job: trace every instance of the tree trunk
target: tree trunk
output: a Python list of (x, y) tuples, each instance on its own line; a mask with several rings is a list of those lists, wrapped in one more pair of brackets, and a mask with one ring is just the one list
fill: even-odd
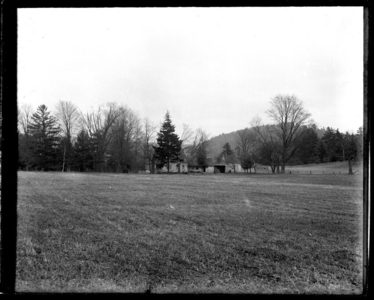
[(349, 174), (352, 175), (353, 175), (352, 166), (352, 161), (351, 163), (352, 159), (350, 156), (348, 161), (349, 163)]
[(153, 173), (154, 175), (155, 171), (155, 161), (153, 157), (150, 162), (150, 169), (151, 173)]
[(64, 149), (63, 160), (62, 168), (62, 172), (64, 172), (65, 163), (66, 157), (66, 145), (64, 145)]

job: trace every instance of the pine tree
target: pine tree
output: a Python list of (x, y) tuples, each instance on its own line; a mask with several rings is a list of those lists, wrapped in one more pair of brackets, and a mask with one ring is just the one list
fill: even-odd
[(327, 127), (326, 131), (323, 137), (322, 136), (322, 140), (325, 144), (325, 148), (327, 152), (328, 162), (334, 162), (338, 160), (337, 151), (337, 147), (338, 145), (336, 135), (334, 130), (332, 129), (334, 128)]
[(296, 156), (295, 156), (301, 164), (307, 164), (314, 163), (319, 160), (316, 156), (319, 141), (316, 131), (312, 128), (307, 128), (305, 131), (304, 135), (301, 139), (300, 141), (300, 145)]
[(319, 162), (322, 163), (326, 162), (327, 158), (327, 152), (323, 141), (321, 140), (319, 140), (317, 151), (318, 159), (319, 157)]
[[(221, 152), (221, 156), (222, 156), (226, 164), (232, 168), (234, 171), (235, 173), (235, 164), (236, 160), (234, 152), (231, 148), (230, 144), (228, 142), (224, 144), (223, 149)], [(231, 163), (231, 166), (230, 165)]]
[(231, 147), (231, 146), (228, 142), (224, 144), (223, 149), (221, 152), (221, 155), (223, 159), (226, 163), (229, 163), (234, 164), (236, 161), (235, 154)]
[(223, 149), (221, 153), (221, 155), (225, 160), (226, 161), (228, 160), (231, 155), (233, 155), (233, 152), (229, 143), (225, 143), (223, 147)]
[(30, 132), (33, 138), (32, 148), (35, 159), (36, 167), (38, 167), (42, 170), (46, 170), (57, 169), (57, 166), (59, 158), (59, 143), (60, 139), (59, 137), (60, 129), (57, 125), (57, 121), (50, 113), (45, 105), (40, 105), (35, 113), (31, 116)]
[(341, 133), (340, 133), (339, 129), (336, 129), (335, 133), (336, 147), (336, 155), (339, 161), (343, 161), (346, 159), (345, 156), (345, 146), (346, 142), (344, 139), (344, 135)]
[(165, 116), (165, 119), (158, 134), (157, 142), (158, 146), (157, 147), (153, 146), (155, 152), (154, 156), (156, 160), (160, 166), (164, 166), (166, 163), (169, 173), (170, 169), (170, 163), (179, 161), (179, 156), (181, 149), (182, 140), (179, 139), (178, 135), (174, 133), (175, 131), (175, 127), (172, 123), (168, 110)]

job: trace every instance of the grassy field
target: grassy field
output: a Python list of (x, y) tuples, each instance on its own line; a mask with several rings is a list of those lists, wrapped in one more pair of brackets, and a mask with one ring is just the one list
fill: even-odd
[[(312, 164), (292, 166), (286, 166), (286, 172), (290, 172), (298, 174), (332, 174), (330, 175), (348, 174), (349, 169), (348, 165), (348, 161), (341, 162), (337, 162), (317, 164)], [(352, 162), (352, 171), (356, 174), (363, 174), (363, 162)]]
[(75, 292), (204, 293), (278, 293), (356, 294), (362, 292), (362, 176), (300, 175), (290, 174), (208, 175), (98, 174), (18, 172), (18, 238), (16, 291)]

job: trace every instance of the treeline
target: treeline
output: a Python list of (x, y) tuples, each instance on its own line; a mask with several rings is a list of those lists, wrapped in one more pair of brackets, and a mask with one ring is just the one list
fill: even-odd
[(338, 129), (327, 127), (326, 131), (323, 137), (320, 140), (319, 138), (317, 148), (314, 143), (312, 147), (316, 147), (316, 162), (326, 162), (345, 161), (350, 159), (357, 160), (361, 160), (363, 156), (363, 129), (364, 128), (360, 127), (355, 134), (347, 132), (342, 134)]
[(355, 134), (327, 127), (322, 136), (322, 130), (317, 128), (310, 119), (311, 115), (305, 110), (301, 101), (296, 96), (278, 95), (272, 99), (270, 109), (266, 112), (275, 122), (270, 125), (264, 125), (258, 116), (249, 121), (252, 127), (237, 131), (230, 142), (218, 147), (215, 139), (209, 140), (204, 130), (199, 129), (194, 132), (184, 123), (181, 138), (174, 134), (175, 127), (172, 123), (168, 111), (159, 133), (148, 118), (141, 118), (129, 108), (115, 103), (109, 103), (85, 113), (81, 112), (72, 102), (60, 101), (52, 113), (45, 105), (40, 105), (34, 112), (30, 106), (24, 105), (18, 110), (19, 158), (19, 169), (24, 170), (60, 171), (133, 172), (148, 170), (153, 173), (155, 166), (161, 169), (165, 164), (169, 168), (171, 162), (187, 162), (189, 167), (204, 167), (216, 163), (226, 163), (235, 168), (235, 164), (240, 163), (242, 167), (248, 171), (257, 164), (270, 166), (273, 172), (285, 173), (285, 165), (294, 165), (333, 162), (338, 161), (348, 161), (351, 170), (351, 160), (362, 159), (363, 143), (363, 130), (361, 126)]
[[(362, 159), (363, 128), (361, 126), (354, 134), (347, 132), (343, 133), (331, 127), (323, 128), (319, 128), (314, 124), (302, 126), (304, 133), (304, 137), (300, 139), (299, 146), (294, 155), (286, 164), (291, 165), (311, 164), (342, 161), (347, 161), (351, 152), (355, 160)], [(215, 162), (222, 162), (222, 152), (231, 146), (234, 157), (229, 157), (225, 162), (233, 162), (242, 163), (242, 167), (248, 166), (252, 167), (255, 162), (265, 165), (273, 166), (276, 171), (278, 165), (275, 152), (270, 145), (259, 141), (253, 128), (246, 128), (232, 133), (220, 135), (209, 140), (210, 148), (210, 156), (215, 158)], [(261, 131), (265, 132), (275, 132), (274, 125), (262, 125)], [(241, 156), (240, 152), (247, 154)]]
[[(295, 146), (295, 150), (293, 155), (288, 162), (287, 165), (293, 165), (314, 164), (341, 161), (356, 160), (362, 159), (362, 151), (363, 131), (361, 126), (355, 134), (347, 132), (343, 133), (338, 130), (331, 127), (327, 127), (323, 136), (322, 137), (318, 137), (316, 124), (302, 126), (302, 130), (303, 134)], [(281, 148), (281, 145), (274, 143), (272, 148), (269, 144), (263, 143), (259, 143), (253, 150), (253, 157), (258, 163), (272, 166), (275, 170), (279, 165), (280, 163), (277, 149)], [(265, 131), (275, 131), (275, 125), (267, 125), (262, 129)]]
[(310, 118), (311, 116), (304, 108), (302, 102), (296, 96), (282, 95), (276, 95), (271, 102), (271, 107), (267, 112), (269, 116), (273, 119), (275, 124), (269, 125), (263, 125), (260, 118), (255, 116), (250, 123), (252, 128), (238, 131), (237, 135), (235, 151), (237, 160), (239, 161), (244, 169), (249, 169), (256, 163), (270, 166), (273, 172), (285, 173), (285, 165), (294, 165), (343, 161), (349, 161), (349, 173), (352, 173), (352, 161), (362, 158), (363, 131), (361, 126), (356, 134), (350, 133), (341, 133), (339, 130), (328, 127), (321, 138), (318, 137), (319, 130)]
[(59, 171), (87, 171), (110, 172), (135, 172), (147, 169), (151, 170), (153, 166), (153, 149), (152, 145), (156, 132), (156, 128), (147, 118), (142, 119), (128, 107), (119, 105), (115, 103), (109, 103), (85, 113), (81, 112), (73, 103), (60, 100), (53, 113), (44, 105), (40, 105), (34, 112), (30, 106), (23, 105), (18, 112), (19, 156), (19, 169), (24, 170)]

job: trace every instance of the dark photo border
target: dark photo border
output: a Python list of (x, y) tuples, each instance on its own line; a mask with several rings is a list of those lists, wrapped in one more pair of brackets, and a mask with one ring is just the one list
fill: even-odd
[[(17, 179), (18, 157), (17, 110), (17, 9), (31, 7), (54, 7), (123, 7), (124, 2), (128, 7), (183, 6), (207, 7), (212, 6), (224, 6), (201, 2), (197, 3), (160, 4), (146, 4), (131, 2), (107, 1), (101, 6), (97, 5), (87, 6), (81, 1), (54, 1), (50, 2), (34, 1), (19, 1), (3, 0), (1, 4), (1, 92), (0, 103), (2, 115), (1, 138), (1, 237), (1, 275), (0, 292), (7, 295), (25, 294), (29, 293), (15, 293), (16, 275), (17, 211)], [(370, 116), (373, 104), (373, 81), (371, 52), (373, 48), (372, 35), (374, 14), (372, 1), (331, 1), (268, 1), (249, 1), (249, 3), (230, 3), (230, 5), (241, 6), (358, 6), (364, 7), (364, 100), (364, 184), (363, 189), (364, 195), (364, 235), (363, 239), (364, 243), (363, 260), (364, 271), (363, 286), (363, 296), (370, 296), (373, 283), (371, 275), (370, 257), (372, 252), (371, 243), (372, 239), (371, 226), (371, 178), (370, 174), (372, 162), (371, 157), (372, 149), (371, 140), (371, 133), (372, 122)], [(274, 296), (285, 296), (298, 297), (298, 295), (270, 295)], [(62, 294), (47, 293), (48, 296), (57, 296)], [(112, 294), (100, 293), (99, 296), (116, 295)], [(312, 295), (300, 295), (304, 297), (316, 297)], [(93, 294), (78, 294), (90, 296)]]

